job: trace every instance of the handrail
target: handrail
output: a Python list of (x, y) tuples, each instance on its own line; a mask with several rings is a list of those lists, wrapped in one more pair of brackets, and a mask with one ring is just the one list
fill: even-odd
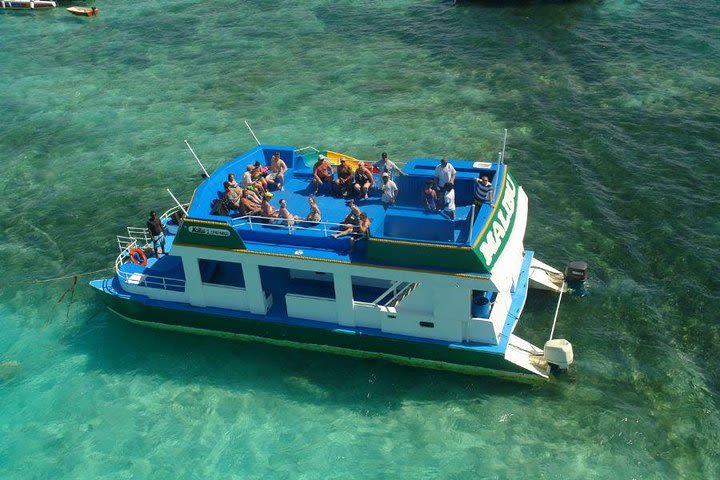
[(294, 150), (295, 153), (298, 153), (307, 150), (312, 150), (319, 154), (320, 150), (312, 146), (305, 146), (307, 147), (302, 147)]
[[(330, 232), (327, 227), (342, 227), (347, 224), (332, 222), (318, 222), (301, 219), (288, 219), (277, 217), (271, 217), (255, 215), (248, 215), (232, 219), (231, 226), (235, 228), (241, 227), (249, 224), (250, 230), (254, 230), (254, 224), (258, 223), (258, 220), (265, 221), (269, 223), (261, 223), (261, 225), (279, 229), (287, 229), (289, 235), (294, 230), (305, 230), (322, 232), (324, 237), (328, 236)], [(304, 226), (303, 223), (308, 223), (313, 226)], [(270, 223), (272, 222), (281, 222), (279, 223)]]
[[(160, 217), (161, 221), (165, 219), (165, 220), (169, 219), (172, 215), (173, 214), (180, 210), (180, 205), (175, 205), (163, 213)], [(185, 209), (189, 208), (190, 203), (186, 203), (181, 205)]]
[(397, 287), (402, 284), (407, 283), (407, 282), (406, 282), (399, 281), (395, 282), (379, 296), (371, 303), (375, 304), (379, 304), (380, 301), (389, 294), (392, 293), (394, 294), (393, 297), (397, 295)]

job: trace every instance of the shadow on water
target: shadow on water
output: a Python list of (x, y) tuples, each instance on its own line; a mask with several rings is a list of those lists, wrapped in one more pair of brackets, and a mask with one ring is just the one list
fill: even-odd
[(562, 386), (542, 382), (529, 385), (495, 377), (475, 376), (404, 366), (374, 359), (362, 359), (263, 344), (158, 330), (134, 325), (99, 307), (86, 323), (64, 337), (69, 349), (87, 357), (87, 369), (114, 375), (129, 375), (158, 376), (180, 385), (200, 385), (238, 392), (263, 392), (297, 401), (361, 409), (366, 414), (378, 414), (401, 407), (404, 402), (449, 402), (471, 403), (501, 396), (530, 398), (560, 394)]

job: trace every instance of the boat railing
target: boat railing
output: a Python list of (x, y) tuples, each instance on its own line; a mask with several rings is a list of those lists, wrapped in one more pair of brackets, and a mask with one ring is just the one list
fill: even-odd
[(264, 228), (268, 227), (280, 230), (287, 230), (288, 235), (292, 235), (296, 231), (311, 231), (322, 232), (324, 238), (344, 229), (344, 224), (333, 222), (317, 222), (300, 219), (290, 220), (276, 217), (256, 216), (252, 216), (248, 215), (234, 219), (231, 224), (233, 228), (248, 227), (252, 232), (256, 228)]
[(321, 151), (316, 148), (312, 146), (306, 146), (293, 150), (296, 152), (294, 153), (299, 153), (307, 151), (315, 151), (313, 152), (318, 153)]
[[(160, 217), (161, 221), (165, 221), (164, 223), (172, 217), (172, 215), (179, 211), (181, 211), (181, 206), (175, 204), (175, 206), (169, 209), (163, 213)], [(182, 205), (182, 210), (183, 208), (186, 212), (188, 210), (190, 203), (185, 203), (187, 204)]]
[(419, 285), (416, 283), (400, 281), (396, 281), (371, 303), (375, 305), (391, 306), (395, 306), (414, 289)]
[(120, 281), (126, 284), (168, 290), (180, 290), (185, 288), (185, 280), (153, 275), (148, 275), (143, 273), (123, 271), (122, 266), (131, 261), (131, 254), (132, 250), (138, 248), (143, 249), (138, 243), (136, 238), (131, 237), (117, 236), (118, 244), (120, 247), (120, 253), (117, 257), (115, 263), (115, 273)]
[(185, 290), (185, 280), (166, 277), (129, 272), (118, 270), (117, 272), (117, 276), (120, 281), (126, 284), (143, 287), (154, 288), (166, 290)]

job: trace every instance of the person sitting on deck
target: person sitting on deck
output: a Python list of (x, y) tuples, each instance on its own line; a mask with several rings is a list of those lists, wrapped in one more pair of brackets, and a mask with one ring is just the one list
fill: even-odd
[(241, 184), (242, 188), (255, 192), (261, 196), (264, 194), (265, 190), (260, 182), (253, 181), (252, 172), (254, 168), (252, 165), (248, 165), (245, 172), (244, 172), (241, 180)]
[(354, 189), (359, 199), (368, 199), (368, 192), (374, 185), (374, 181), (372, 173), (366, 168), (365, 163), (360, 161), (355, 172), (355, 184)]
[(489, 180), (487, 176), (481, 176), (483, 177), (474, 179), (474, 202), (477, 207), (481, 207), (485, 203), (489, 203), (492, 207), (493, 195), (493, 187)]
[(273, 183), (277, 186), (280, 191), (284, 191), (284, 175), (288, 168), (285, 162), (281, 158), (279, 152), (275, 152), (271, 158), (270, 173), (266, 176), (266, 180)]
[(224, 182), (224, 190), (223, 199), (225, 204), (228, 209), (239, 209), (239, 201), (241, 197), (244, 190), (235, 182), (235, 187), (229, 180)]
[(386, 152), (382, 152), (381, 159), (373, 164), (374, 167), (378, 169), (378, 171), (381, 175), (384, 173), (388, 173), (391, 181), (393, 180), (393, 173), (397, 173), (406, 176), (408, 175), (400, 169), (395, 163), (388, 159), (388, 155)]
[(262, 186), (265, 191), (268, 191), (270, 186), (274, 186), (274, 182), (267, 179), (267, 167), (263, 167), (259, 161), (256, 161), (252, 167), (251, 173), (251, 177), (254, 182), (258, 182)]
[(285, 199), (281, 199), (280, 202), (280, 207), (277, 213), (277, 217), (285, 221), (282, 223), (287, 223), (288, 226), (292, 227), (296, 220), (300, 220), (300, 217), (295, 215), (291, 214), (287, 208), (287, 203)]
[(261, 211), (261, 203), (253, 199), (251, 195), (255, 196), (255, 193), (246, 189), (244, 189), (242, 194), (238, 202), (238, 209), (242, 216), (257, 216)]
[(146, 224), (146, 226), (150, 234), (154, 250), (155, 256), (159, 258), (161, 252), (167, 255), (165, 251), (165, 241), (164, 228), (160, 219), (157, 215), (155, 211), (150, 211), (150, 217)]
[(235, 175), (232, 171), (228, 175), (228, 179), (226, 183), (228, 183), (230, 187), (235, 188), (240, 187), (240, 186), (236, 180)]
[(310, 207), (310, 211), (306, 219), (309, 223), (310, 222), (314, 224), (321, 222), (321, 213), (317, 204), (314, 196), (309, 196), (308, 201)]
[(445, 184), (444, 192), (444, 206), (443, 211), (451, 220), (455, 220), (455, 213), (456, 209), (455, 202), (455, 193), (454, 188), (452, 183), (449, 182)]
[(357, 239), (368, 237), (371, 221), (365, 212), (361, 212), (358, 216), (357, 224), (352, 226), (348, 225), (346, 229), (333, 235), (334, 238), (339, 238), (343, 236), (350, 235), (351, 237), (351, 243), (350, 252), (353, 251)]
[(313, 167), (313, 177), (314, 195), (318, 195), (319, 187), (326, 183), (330, 186), (332, 184), (333, 172), (332, 166), (324, 155), (319, 155), (317, 161)]
[(272, 198), (272, 193), (266, 192), (263, 197), (261, 208), (261, 216), (264, 217), (263, 220), (265, 223), (269, 223), (275, 217), (277, 217), (277, 213), (270, 203), (270, 198)]
[(348, 234), (348, 232), (352, 232), (355, 227), (359, 224), (359, 218), (362, 212), (355, 204), (352, 199), (348, 204), (350, 211), (343, 220), (340, 225), (341, 230), (332, 235), (335, 238)]
[(390, 206), (394, 205), (397, 197), (398, 192), (398, 188), (394, 181), (390, 179), (389, 173), (385, 172), (382, 175), (382, 183), (379, 187), (382, 193), (382, 198), (381, 198), (384, 209), (387, 210)]
[(422, 194), (422, 197), (425, 209), (434, 212), (438, 211), (436, 203), (437, 199), (437, 194), (435, 186), (433, 180), (427, 180)]
[(353, 173), (351, 168), (347, 165), (345, 157), (340, 159), (340, 164), (337, 169), (337, 180), (335, 180), (335, 187), (338, 195), (344, 197), (348, 196), (352, 190), (353, 186)]

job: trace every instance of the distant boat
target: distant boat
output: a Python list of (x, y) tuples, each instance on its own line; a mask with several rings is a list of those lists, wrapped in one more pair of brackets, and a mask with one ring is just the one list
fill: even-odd
[(77, 7), (73, 6), (66, 9), (70, 13), (77, 16), (97, 16), (99, 12), (98, 7)]
[(57, 6), (56, 2), (49, 0), (18, 0), (8, 1), (0, 0), (0, 8), (5, 9), (35, 9), (56, 8)]

